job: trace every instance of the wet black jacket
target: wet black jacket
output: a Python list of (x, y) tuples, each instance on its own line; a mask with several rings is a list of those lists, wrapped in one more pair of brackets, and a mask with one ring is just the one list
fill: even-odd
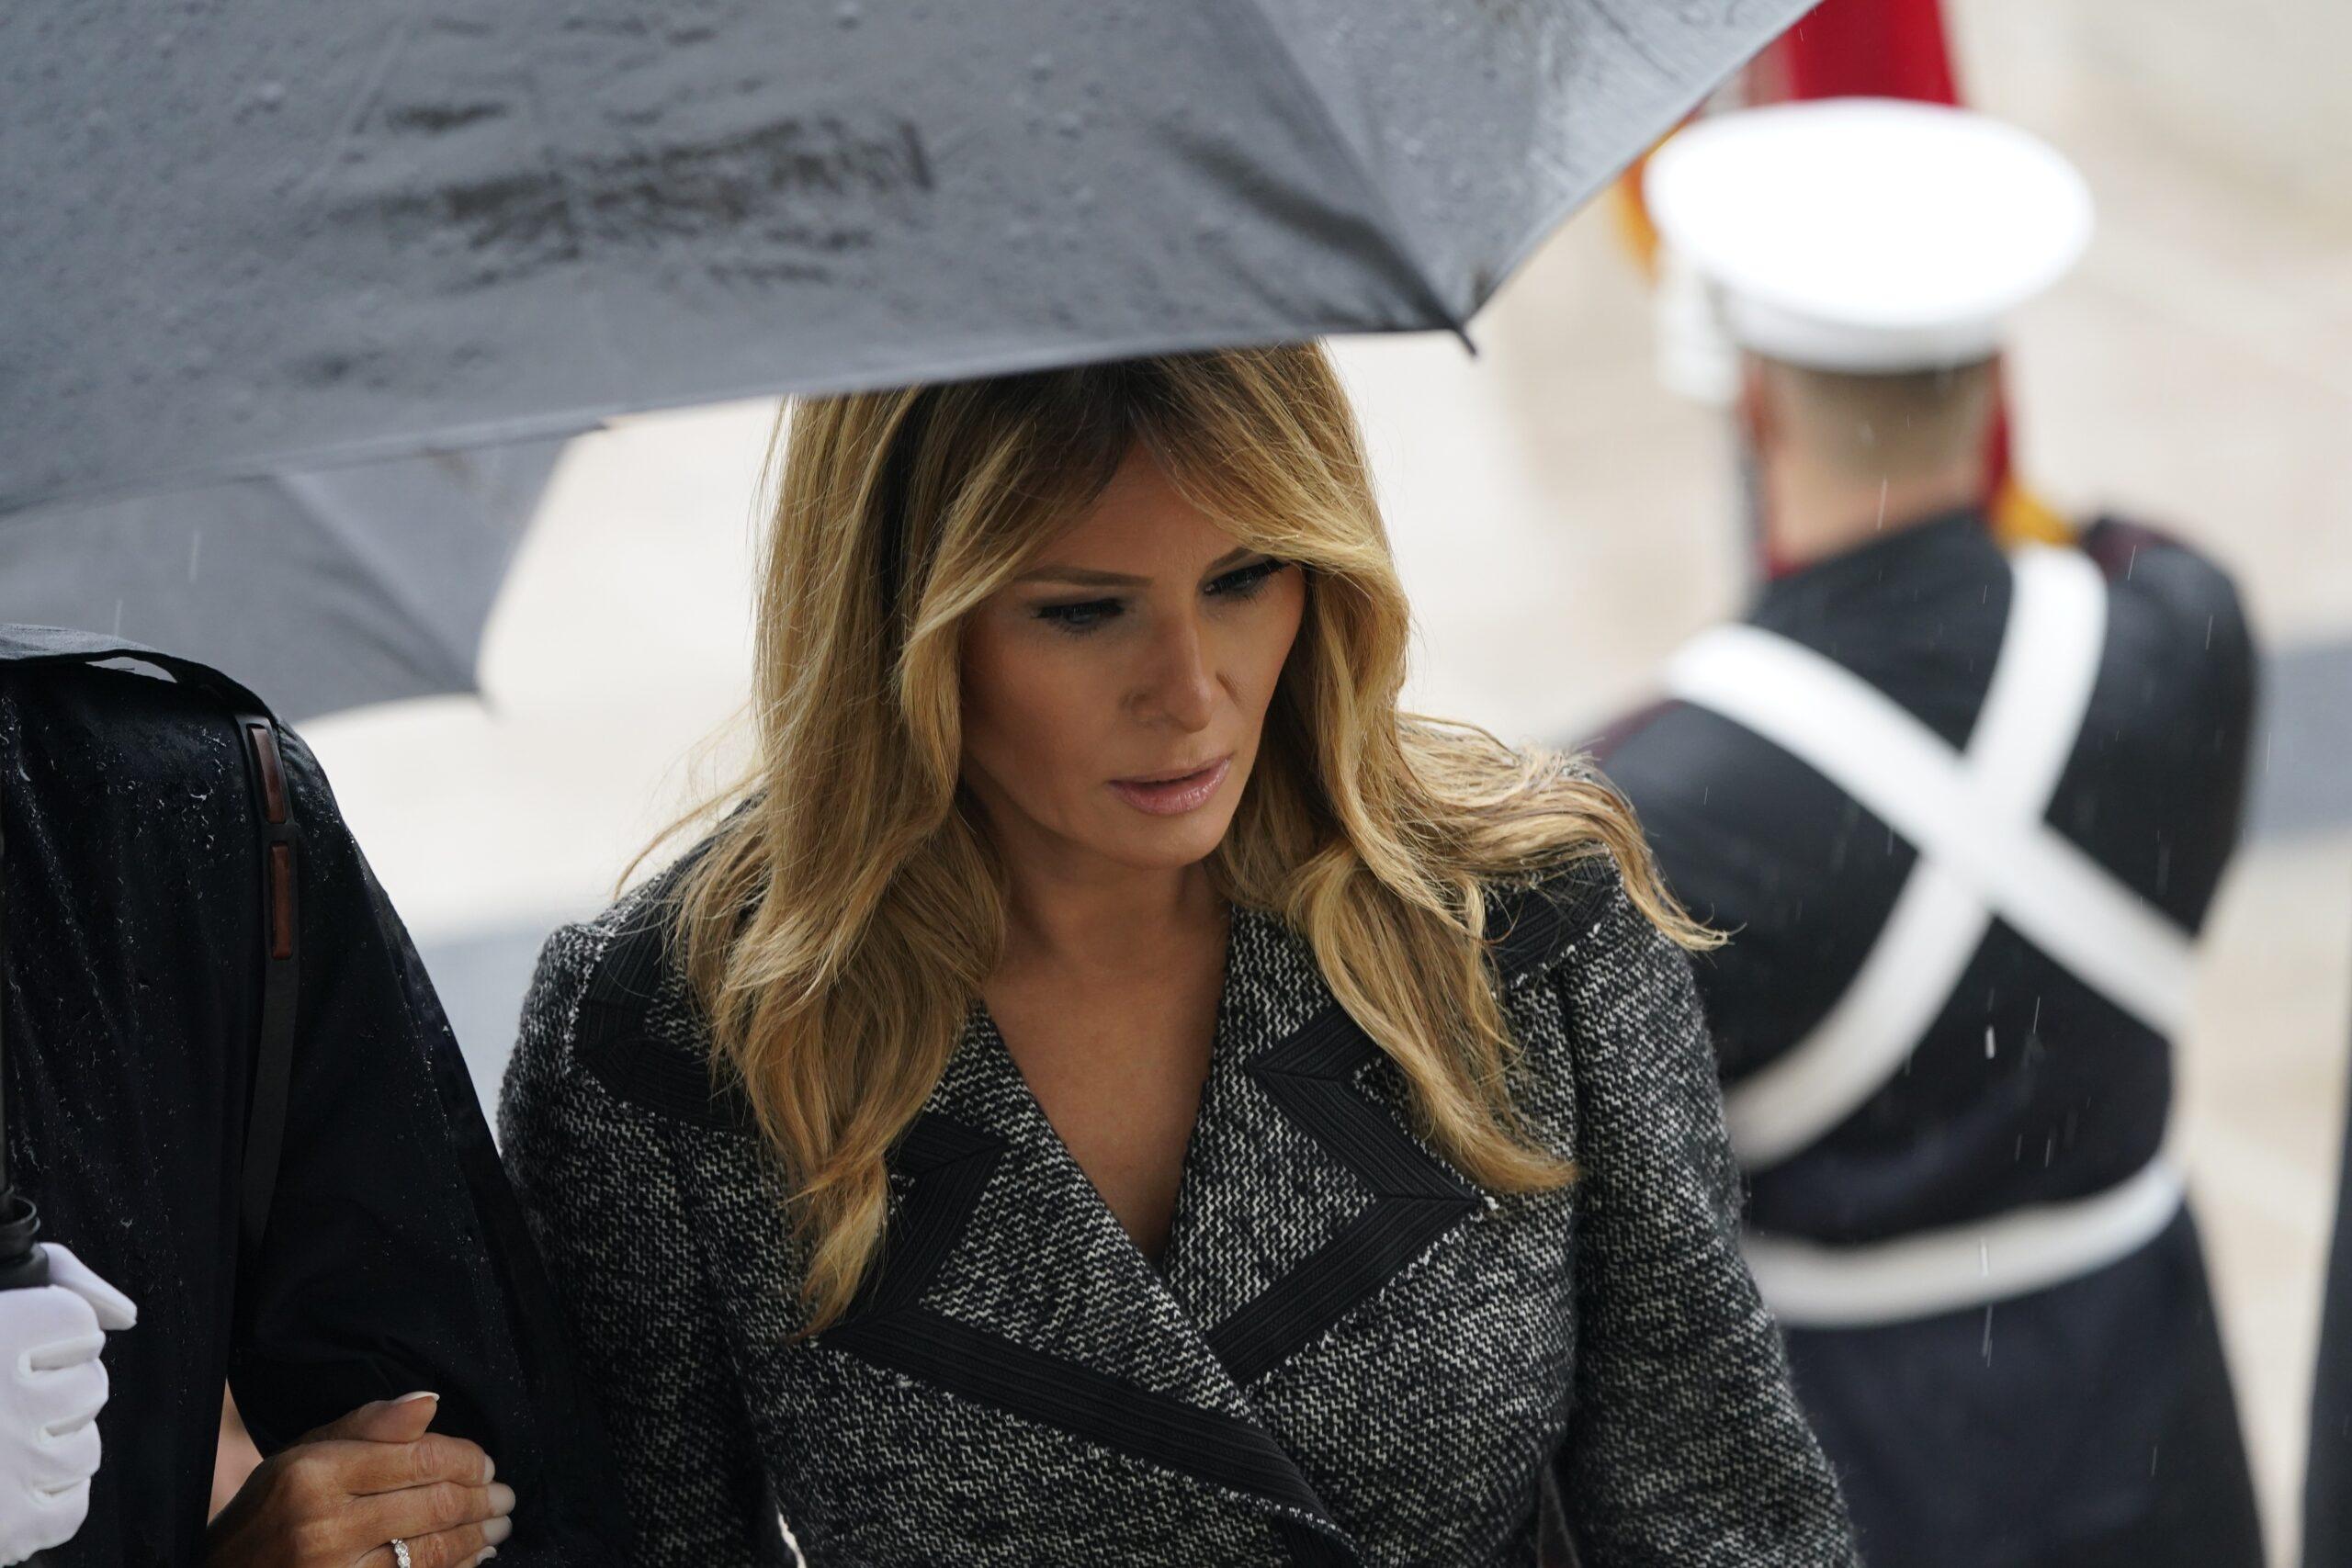
[(85, 1529), (49, 1561), (87, 1564), (191, 1562), (199, 1559), (224, 1374), (265, 1452), (365, 1401), (424, 1388), (443, 1395), (438, 1427), (481, 1442), (520, 1500), (504, 1561), (571, 1564), (622, 1561), (624, 1538), (593, 1402), (582, 1398), (549, 1290), (504, 1179), (456, 1044), (409, 940), (343, 823), (325, 779), (300, 739), (281, 730), (285, 794), (302, 837), (297, 879), (299, 988), (285, 1143), (266, 1237), (240, 1274), (238, 1177), (251, 1095), (264, 928), (259, 829), (232, 708), (212, 694), (145, 672), (37, 660), (77, 644), (31, 628), (0, 627), (0, 761), (7, 875), (6, 1133), (18, 1184), (40, 1206), (44, 1228), (139, 1303), (140, 1325), (107, 1342), (112, 1396), (101, 1418), (105, 1457)]
[[(2192, 1221), (2184, 1213), (2154, 1244), (2110, 1268), (1984, 1309), (1788, 1336), (1798, 1391), (1839, 1472), (1873, 1568), (2256, 1564), (2248, 1472)], [(2163, 1142), (2173, 1087), (2171, 1044), (1996, 917), (1902, 1068), (1816, 1143), (1752, 1176), (1747, 1220), (1756, 1229), (1828, 1247), (1868, 1245), (2108, 1190), (2143, 1168)], [(1668, 882), (1692, 911), (1732, 935), (1697, 967), (1725, 1084), (1734, 1088), (1807, 1037), (1855, 977), (1918, 860), (1913, 845), (1835, 782), (1726, 716), (1675, 701), (1632, 716), (1596, 745), (1603, 767), (1636, 807)], [(2237, 840), (2253, 709), (2253, 646), (2230, 578), (2211, 560), (2158, 532), (2112, 519), (2087, 528), (2081, 544), (2108, 581), (2107, 621), (2098, 677), (2045, 817), (2049, 827), (2184, 931), (2199, 929)], [(1959, 512), (1901, 530), (1768, 584), (1746, 617), (1858, 675), (1957, 750), (1971, 740), (2010, 616), (2011, 570), (1977, 513)]]
[(2323, 1328), (2313, 1383), (2305, 1495), (2303, 1560), (2306, 1568), (2352, 1568), (2352, 1123), (2348, 1123), (2340, 1168), (2335, 1225), (2324, 1295)]

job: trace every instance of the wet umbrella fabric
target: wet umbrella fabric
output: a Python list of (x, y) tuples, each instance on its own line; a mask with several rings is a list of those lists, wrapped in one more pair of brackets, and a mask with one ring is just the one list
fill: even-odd
[(237, 675), (287, 718), (301, 719), (367, 704), (475, 689), (479, 642), (498, 592), (564, 444), (552, 438), (214, 483), (156, 495), (38, 508), (0, 516), (0, 621), (79, 628), (173, 649)]
[(1006, 0), (982, 6), (902, 0), (649, 7), (613, 0), (313, 6), (230, 0), (198, 14), (74, 6), (0, 10), (0, 512), (40, 501), (571, 429), (610, 412), (785, 390), (833, 389), (1336, 332), (1458, 327), (1543, 234), (1807, 4), (1800, 0)]

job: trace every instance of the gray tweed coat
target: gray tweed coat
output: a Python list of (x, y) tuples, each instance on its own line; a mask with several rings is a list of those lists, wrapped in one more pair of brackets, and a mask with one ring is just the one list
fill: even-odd
[(1111, 1564), (1533, 1564), (1562, 1522), (1582, 1565), (1850, 1565), (1854, 1553), (1836, 1484), (1792, 1395), (1777, 1335), (1739, 1261), (1736, 1193), (1709, 1048), (1685, 958), (1632, 908), (1610, 871), (1581, 869), (1494, 897), (1507, 1014), (1524, 1050), (1522, 1100), (1536, 1134), (1584, 1171), (1568, 1190), (1528, 1199), (1482, 1194), (1412, 1134), (1396, 1071), (1333, 1001), (1304, 942), (1271, 916), (1237, 910), (1209, 1076), (1160, 1266), (1142, 1256), (1069, 1156), (978, 1007), (937, 1090), (893, 1157), (894, 1213), (883, 1262), (848, 1318), (804, 1341), (782, 1187), (736, 1096), (712, 1089), (707, 1041), (667, 957), (650, 889), (548, 942), (501, 1103), (503, 1150), (604, 1400), (649, 1564), (791, 1562), (794, 1544), (812, 1568), (1100, 1568)]

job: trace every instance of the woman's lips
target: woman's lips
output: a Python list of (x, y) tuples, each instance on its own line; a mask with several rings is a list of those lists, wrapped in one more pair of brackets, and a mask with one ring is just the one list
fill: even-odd
[(1136, 780), (1113, 780), (1109, 786), (1130, 805), (1148, 814), (1169, 816), (1189, 812), (1206, 803), (1222, 784), (1230, 768), (1230, 755), (1191, 773), (1148, 782)]

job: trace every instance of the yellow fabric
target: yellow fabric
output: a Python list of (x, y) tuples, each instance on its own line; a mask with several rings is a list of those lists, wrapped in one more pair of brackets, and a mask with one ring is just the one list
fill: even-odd
[(1611, 187), (1609, 204), (1619, 239), (1647, 280), (1657, 281), (1659, 236), (1648, 212), (1642, 190), (1642, 178), (1647, 160), (1646, 153), (1631, 165)]
[(1995, 537), (2007, 548), (2032, 542), (2067, 546), (2076, 542), (2076, 530), (2065, 517), (2039, 498), (2012, 474), (2004, 479), (1988, 510)]

